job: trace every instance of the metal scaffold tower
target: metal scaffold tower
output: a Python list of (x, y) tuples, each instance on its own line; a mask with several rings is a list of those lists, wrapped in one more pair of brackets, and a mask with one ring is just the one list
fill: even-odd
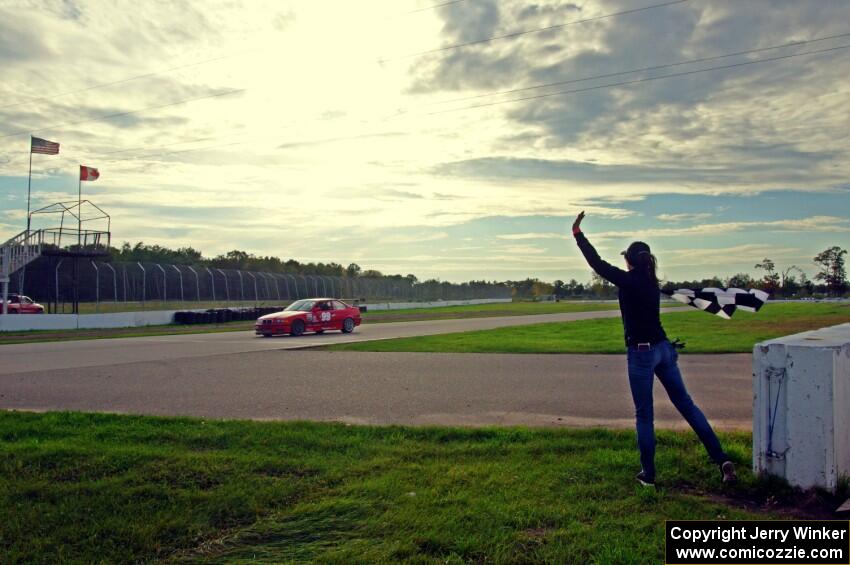
[[(0, 245), (0, 281), (2, 296), (2, 314), (8, 314), (9, 283), (11, 275), (20, 271), (22, 281), (25, 274), (27, 265), (42, 256), (50, 257), (51, 263), (68, 259), (73, 263), (73, 313), (79, 313), (79, 263), (81, 259), (88, 260), (108, 256), (111, 242), (111, 217), (98, 206), (88, 200), (55, 203), (31, 212), (28, 216), (27, 229)], [(44, 217), (56, 218), (58, 214), (58, 226), (36, 229), (30, 229), (34, 220)], [(55, 311), (59, 296), (52, 296), (49, 305), (50, 311)], [(89, 229), (93, 222), (106, 223), (106, 229)]]

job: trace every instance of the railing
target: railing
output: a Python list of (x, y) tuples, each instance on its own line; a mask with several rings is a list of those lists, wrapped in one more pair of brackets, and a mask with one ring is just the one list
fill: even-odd
[(34, 231), (24, 231), (4, 243), (0, 251), (0, 277), (5, 278), (16, 271), (37, 258), (41, 255), (44, 243), (44, 230), (36, 230)]
[(91, 230), (81, 230), (61, 227), (59, 228), (50, 228), (39, 231), (44, 231), (44, 244), (59, 250), (66, 249), (71, 253), (76, 251), (87, 252), (104, 252), (108, 251), (111, 241), (111, 234), (109, 231)]

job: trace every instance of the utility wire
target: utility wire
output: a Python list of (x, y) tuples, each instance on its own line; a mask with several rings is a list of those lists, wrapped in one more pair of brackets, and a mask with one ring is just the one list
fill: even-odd
[(406, 15), (427, 11), (435, 9), (449, 5), (456, 4), (466, 0), (451, 0), (448, 1), (421, 8), (408, 11), (403, 14)]
[(135, 114), (154, 109), (159, 109), (178, 105), (199, 100), (225, 96), (238, 93), (244, 92), (248, 89), (235, 89), (202, 96), (183, 99), (164, 104), (146, 107), (130, 111), (114, 113), (74, 122), (69, 122), (47, 126), (35, 129), (30, 129), (18, 131), (13, 133), (0, 135), (0, 138), (4, 138), (19, 135), (72, 126), (104, 120), (124, 116)]
[(168, 68), (161, 70), (133, 76), (109, 82), (101, 83), (78, 89), (64, 92), (58, 94), (30, 99), (15, 103), (0, 106), (0, 109), (10, 108), (42, 101), (46, 101), (96, 89), (128, 82), (167, 73), (173, 71), (227, 59), (241, 55), (249, 51), (245, 51), (222, 56)]
[(512, 89), (469, 96), (428, 103), (427, 106), (447, 104), (488, 97), (508, 94), (556, 86), (624, 75), (654, 70), (658, 70), (692, 64), (717, 60), (748, 54), (756, 53), (826, 41), (850, 36), (850, 32), (806, 40), (802, 40), (783, 44), (694, 59), (616, 72), (595, 75), (579, 78)]
[(391, 61), (395, 59), (405, 59), (417, 57), (428, 54), (442, 52), (468, 46), (486, 43), (504, 39), (513, 38), (528, 34), (541, 32), (589, 22), (609, 18), (636, 13), (658, 8), (684, 3), (691, 0), (673, 0), (639, 8), (602, 15), (534, 29), (520, 31), (463, 43), (456, 44), (414, 53), (404, 56), (394, 58), (382, 59), (386, 61)]
[[(130, 159), (146, 159), (184, 153), (229, 146), (244, 144), (246, 141), (239, 141), (222, 144), (177, 150), (159, 153), (148, 154), (135, 157), (121, 157), (109, 156), (105, 157), (106, 160), (117, 161), (124, 161)], [(184, 144), (207, 140), (219, 139), (232, 136), (220, 136), (193, 140), (183, 141), (154, 147), (140, 148), (144, 150), (155, 150), (179, 144)], [(101, 155), (113, 155), (120, 152), (105, 153)], [(131, 151), (131, 148), (124, 151)]]
[[(667, 68), (689, 64), (711, 61), (725, 58), (814, 43), (850, 36), (850, 32), (828, 36), (797, 41), (779, 45), (747, 50), (667, 64), (640, 68), (617, 72), (596, 75), (574, 79), (532, 86), (470, 96), (424, 104), (423, 107), (446, 104), (531, 90), (536, 89), (592, 80)], [(222, 139), (230, 135), (219, 135), (174, 142), (153, 147), (140, 146), (102, 153), (100, 155), (112, 155), (139, 150), (152, 150), (168, 148), (177, 145)], [(409, 112), (405, 111), (394, 117), (398, 117)]]
[[(433, 115), (464, 110), (481, 108), (508, 103), (583, 92), (618, 86), (624, 86), (657, 80), (745, 66), (759, 63), (763, 63), (841, 50), (850, 48), (850, 44), (835, 47), (756, 60), (709, 68), (644, 78), (600, 85), (584, 88), (567, 90), (544, 94), (452, 109), (428, 113), (423, 115)], [(145, 155), (136, 158), (144, 159), (216, 148), (244, 143), (244, 142), (219, 144), (169, 152)], [(164, 148), (172, 145), (225, 138), (230, 135), (223, 135), (179, 142), (150, 148), (154, 150)], [(828, 38), (820, 38), (806, 41), (810, 43)], [(829, 37), (842, 37), (850, 34), (848, 33)], [(112, 153), (126, 152), (130, 150), (120, 150)], [(405, 116), (402, 114), (388, 119)], [(418, 114), (406, 114), (410, 117)]]
[[(155, 149), (190, 143), (220, 139), (225, 136), (210, 136), (206, 137), (174, 142), (157, 146), (152, 149)], [(108, 152), (100, 152), (99, 155), (105, 156), (139, 150), (149, 150), (153, 148), (145, 146), (137, 146)]]
[(780, 56), (708, 68), (643, 78), (576, 89), (565, 90), (549, 93), (481, 104), (427, 113), (426, 115), (435, 115), (452, 112), (482, 108), (503, 104), (585, 92), (620, 86), (625, 86), (669, 78), (685, 76), (719, 70), (728, 69), (804, 56), (836, 51), (850, 48), (850, 44), (830, 48)]

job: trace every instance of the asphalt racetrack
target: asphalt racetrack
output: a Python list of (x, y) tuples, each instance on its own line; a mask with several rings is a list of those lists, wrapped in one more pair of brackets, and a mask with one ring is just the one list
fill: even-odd
[[(240, 332), (0, 345), (0, 408), (27, 410), (70, 410), (228, 418), (336, 421), (363, 424), (445, 425), (633, 426), (633, 409), (626, 376), (625, 355), (438, 354), (430, 353), (374, 353), (310, 351), (309, 347), (351, 341), (443, 333), (557, 321), (618, 316), (617, 311), (361, 325), (351, 336), (333, 332), (317, 336), (258, 338), (251, 332)], [(729, 429), (749, 429), (752, 415), (751, 354), (681, 356), (680, 363), (692, 396), (716, 426)], [(659, 427), (680, 428), (685, 425), (658, 384), (656, 391), (656, 422)]]

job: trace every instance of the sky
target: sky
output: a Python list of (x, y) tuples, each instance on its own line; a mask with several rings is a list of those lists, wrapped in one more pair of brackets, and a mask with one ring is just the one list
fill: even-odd
[[(619, 265), (619, 252), (637, 238), (651, 244), (665, 279), (680, 280), (749, 272), (767, 256), (782, 270), (795, 264), (812, 277), (817, 270), (811, 259), (826, 247), (850, 243), (850, 43), (850, 3), (844, 1), (619, 0), (555, 1), (473, 0), (265, 1), (143, 2), (0, 0), (0, 239), (25, 230), (30, 134), (61, 143), (59, 156), (32, 155), (32, 209), (77, 198), (79, 164), (99, 168), (100, 180), (82, 183), (83, 196), (111, 214), (112, 241), (194, 248), (211, 257), (235, 249), (307, 262), (322, 261), (451, 281), (537, 278), (587, 281), (590, 273), (569, 233), (575, 214), (585, 210), (584, 231), (603, 257)], [(53, 227), (55, 216), (34, 218), (34, 227)]]

